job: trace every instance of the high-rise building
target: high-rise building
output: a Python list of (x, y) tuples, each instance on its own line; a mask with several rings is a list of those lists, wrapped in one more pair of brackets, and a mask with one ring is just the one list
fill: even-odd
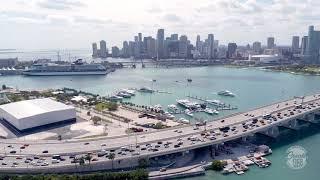
[(106, 41), (102, 40), (100, 42), (100, 52), (99, 50), (100, 54), (99, 54), (101, 58), (107, 58), (108, 52), (107, 53)]
[(120, 51), (118, 47), (117, 46), (113, 46), (112, 49), (112, 57), (119, 57), (120, 53)]
[(187, 58), (188, 52), (188, 39), (186, 35), (182, 35), (181, 37), (180, 35), (179, 44), (179, 55), (178, 53), (179, 58)]
[(148, 58), (152, 58), (156, 57), (156, 40), (150, 36), (151, 37), (147, 37), (146, 40), (146, 53)]
[(178, 40), (178, 34), (171, 34), (171, 38), (169, 39), (174, 40)]
[(92, 52), (92, 57), (98, 57), (99, 56), (98, 52), (97, 43), (92, 43), (92, 50), (93, 54)]
[(138, 45), (139, 51), (138, 49), (139, 53), (139, 56), (141, 59), (143, 52), (144, 54), (143, 49), (142, 34), (143, 33), (138, 33)]
[(135, 50), (135, 42), (133, 41), (129, 41), (129, 55), (130, 57), (134, 56)]
[(300, 40), (299, 36), (293, 36), (292, 39), (292, 51), (293, 53), (297, 53), (299, 50), (299, 40)]
[(208, 55), (207, 57), (208, 59), (212, 59), (214, 56), (214, 35), (212, 34), (208, 34), (208, 38), (207, 55)]
[(260, 54), (262, 49), (261, 46), (261, 42), (257, 42), (257, 41), (253, 43), (252, 48), (254, 52), (254, 53), (259, 54)]
[(275, 46), (275, 38), (273, 37), (268, 37), (267, 40), (267, 48), (269, 49), (273, 49)]
[(197, 35), (196, 46), (196, 50), (200, 51), (200, 44), (201, 38), (200, 40), (200, 35)]
[(313, 64), (319, 64), (320, 62), (319, 56), (320, 46), (320, 31), (316, 31), (314, 30), (314, 26), (309, 26), (308, 36), (308, 40), (306, 53), (307, 57), (307, 62)]
[(227, 59), (228, 58), (236, 57), (237, 44), (235, 43), (228, 43), (227, 55)]
[(124, 41), (123, 43), (122, 56), (126, 58), (129, 57), (130, 57), (129, 50), (129, 45), (127, 41)]
[(141, 42), (142, 42), (142, 33), (138, 33), (138, 41)]
[(159, 59), (164, 58), (164, 29), (158, 29), (157, 36), (157, 45), (156, 50), (157, 48), (157, 58)]
[(306, 51), (308, 42), (308, 36), (303, 36), (301, 40), (301, 55), (306, 55)]

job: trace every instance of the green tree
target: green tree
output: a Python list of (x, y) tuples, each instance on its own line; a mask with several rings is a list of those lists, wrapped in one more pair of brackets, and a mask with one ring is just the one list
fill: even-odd
[(98, 123), (102, 120), (101, 117), (98, 116), (94, 116), (90, 119), (92, 120), (94, 125), (98, 125)]
[(224, 165), (222, 161), (218, 160), (215, 160), (212, 162), (211, 169), (217, 171), (221, 171), (222, 170)]
[(154, 127), (156, 129), (163, 129), (164, 128), (164, 124), (163, 126), (162, 122), (159, 122), (155, 124)]
[(79, 160), (79, 165), (81, 166), (85, 164), (85, 159), (82, 155)]
[(113, 164), (115, 158), (115, 154), (114, 153), (110, 153), (108, 157), (108, 159), (112, 161), (112, 169), (114, 168), (114, 164), (113, 166), (114, 162)]
[(4, 83), (2, 86), (2, 90), (8, 89), (7, 88), (5, 84)]
[(149, 159), (145, 158), (141, 158), (143, 159), (139, 159), (138, 162), (139, 165), (137, 165), (141, 168), (147, 168), (150, 164)]
[(93, 158), (91, 154), (86, 154), (85, 159), (85, 160), (89, 162), (89, 166), (91, 163), (92, 158)]

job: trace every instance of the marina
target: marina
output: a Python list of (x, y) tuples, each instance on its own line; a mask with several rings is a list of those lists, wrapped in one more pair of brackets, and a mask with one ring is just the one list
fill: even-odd
[(218, 100), (209, 100), (205, 98), (196, 96), (189, 96), (189, 95), (186, 97), (193, 99), (198, 100), (205, 103), (205, 104), (214, 106), (216, 110), (234, 110), (239, 109), (235, 106), (233, 106), (229, 104), (226, 104)]

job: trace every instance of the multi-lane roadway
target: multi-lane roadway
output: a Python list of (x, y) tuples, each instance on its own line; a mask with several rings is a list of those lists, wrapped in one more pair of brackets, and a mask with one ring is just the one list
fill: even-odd
[[(61, 167), (75, 167), (78, 162), (74, 157), (80, 157), (90, 153), (92, 157), (91, 166), (100, 165), (99, 169), (103, 168), (107, 169), (112, 167), (103, 163), (110, 163), (110, 154), (114, 154), (114, 161), (118, 161), (118, 165), (126, 161), (135, 160), (134, 164), (136, 164), (138, 158), (153, 157), (180, 152), (185, 152), (189, 150), (221, 143), (253, 134), (257, 132), (263, 132), (270, 128), (281, 125), (291, 120), (304, 118), (305, 115), (318, 112), (320, 108), (320, 94), (307, 96), (302, 99), (293, 99), (273, 104), (248, 111), (227, 116), (200, 126), (183, 126), (146, 133), (132, 134), (130, 136), (108, 137), (96, 139), (57, 141), (53, 140), (23, 141), (12, 139), (1, 140), (0, 149), (1, 158), (0, 159), (0, 171), (7, 171), (10, 169), (18, 169), (22, 171), (32, 168), (34, 170), (38, 169), (43, 171)], [(53, 155), (58, 155), (62, 158), (53, 157)]]

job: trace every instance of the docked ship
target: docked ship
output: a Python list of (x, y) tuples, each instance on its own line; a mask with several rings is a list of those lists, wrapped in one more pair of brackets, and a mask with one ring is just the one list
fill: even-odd
[(25, 69), (23, 72), (24, 75), (35, 76), (54, 76), (75, 75), (103, 75), (107, 74), (107, 70), (103, 65), (99, 64), (90, 64), (82, 62), (82, 59), (79, 59), (74, 62), (70, 64), (62, 64), (46, 63), (34, 64), (30, 67)]

